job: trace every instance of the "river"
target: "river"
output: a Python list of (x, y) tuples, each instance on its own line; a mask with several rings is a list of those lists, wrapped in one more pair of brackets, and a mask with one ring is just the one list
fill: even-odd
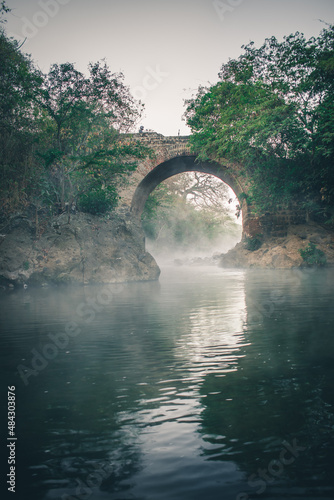
[[(164, 268), (159, 282), (94, 287), (26, 289), (1, 291), (1, 331), (2, 415), (7, 409), (7, 386), (15, 386), (15, 470), (16, 498), (32, 500), (131, 500), (218, 500), (334, 498), (334, 270), (226, 270), (213, 267), (179, 267)], [(8, 472), (8, 449), (2, 441), (3, 469)]]

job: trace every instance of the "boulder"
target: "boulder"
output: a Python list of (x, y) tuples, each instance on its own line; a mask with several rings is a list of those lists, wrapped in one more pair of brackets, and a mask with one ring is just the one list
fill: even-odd
[(70, 223), (66, 214), (54, 218), (50, 221), (42, 235), (36, 240), (34, 228), (28, 220), (21, 218), (12, 225), (10, 230), (0, 239), (0, 282), (4, 284), (58, 284), (62, 283), (83, 284), (115, 283), (137, 281), (158, 280), (160, 271), (153, 257), (145, 251), (144, 235), (139, 221), (134, 219), (128, 214), (116, 213), (107, 217), (101, 217), (80, 213), (71, 216)]

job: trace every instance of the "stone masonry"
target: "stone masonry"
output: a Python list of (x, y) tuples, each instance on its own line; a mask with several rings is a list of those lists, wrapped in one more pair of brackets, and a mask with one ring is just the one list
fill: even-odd
[(289, 210), (278, 207), (275, 213), (266, 213), (260, 217), (252, 212), (243, 195), (247, 195), (247, 183), (242, 173), (242, 166), (225, 160), (218, 162), (214, 161), (206, 162), (197, 161), (196, 155), (191, 151), (188, 140), (188, 136), (171, 136), (167, 137), (154, 132), (144, 132), (138, 134), (126, 135), (123, 140), (139, 140), (154, 151), (154, 158), (147, 158), (139, 163), (137, 170), (132, 174), (126, 187), (121, 193), (121, 206), (125, 209), (130, 209), (134, 216), (139, 216), (149, 193), (161, 182), (167, 178), (182, 172), (193, 171), (198, 171), (214, 175), (221, 179), (231, 187), (239, 199), (243, 217), (243, 229), (244, 235), (249, 236), (263, 235), (268, 236), (285, 236), (290, 225), (305, 223), (305, 213), (294, 209)]

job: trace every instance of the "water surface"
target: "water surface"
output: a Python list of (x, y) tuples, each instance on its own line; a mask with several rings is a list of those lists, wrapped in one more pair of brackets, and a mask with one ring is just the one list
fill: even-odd
[(17, 396), (17, 498), (40, 500), (72, 499), (121, 500), (216, 500), (334, 498), (334, 345), (333, 270), (302, 271), (226, 270), (215, 268), (165, 268), (159, 283), (140, 283), (114, 287), (54, 288), (1, 291), (1, 356), (2, 386), (15, 385)]

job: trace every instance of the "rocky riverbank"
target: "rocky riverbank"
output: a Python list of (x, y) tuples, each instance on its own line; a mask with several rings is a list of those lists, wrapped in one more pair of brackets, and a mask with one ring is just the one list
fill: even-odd
[[(132, 218), (128, 212), (118, 212), (106, 217), (101, 217), (80, 213), (71, 216), (70, 223), (66, 213), (51, 219), (44, 227), (41, 234), (36, 238), (36, 228), (30, 217), (23, 215), (12, 218), (4, 232), (0, 236), (0, 285), (10, 286), (62, 284), (91, 284), (114, 283), (157, 280), (160, 274), (160, 270), (154, 259), (145, 249), (144, 235), (140, 222)], [(273, 237), (264, 239), (260, 247), (252, 251), (247, 249), (244, 241), (240, 242), (233, 249), (219, 257), (216, 254), (212, 260), (195, 259), (192, 265), (218, 265), (225, 268), (272, 268), (283, 269), (306, 266), (299, 250), (307, 248), (311, 243), (325, 255), (328, 265), (334, 266), (334, 233), (314, 223), (310, 224), (290, 226), (286, 237)], [(178, 260), (175, 265), (181, 265)]]
[(0, 235), (0, 284), (8, 286), (30, 284), (38, 285), (51, 284), (85, 284), (112, 283), (157, 280), (161, 271), (152, 256), (145, 250), (144, 235), (140, 225), (127, 214), (116, 213), (108, 218), (79, 213), (71, 216), (70, 223), (66, 214), (55, 217), (47, 223), (43, 233), (36, 239), (36, 229), (30, 219), (22, 215), (12, 219), (5, 233)]
[(254, 251), (246, 249), (245, 241), (240, 242), (235, 247), (225, 254), (221, 255), (219, 262), (219, 267), (230, 268), (270, 268), (285, 269), (299, 267), (304, 267), (306, 264), (301, 255), (299, 250), (308, 247), (310, 243), (316, 245), (317, 249), (324, 253), (327, 261), (327, 265), (334, 265), (334, 233), (314, 223), (290, 226), (286, 237), (272, 237), (264, 239), (260, 248)]

